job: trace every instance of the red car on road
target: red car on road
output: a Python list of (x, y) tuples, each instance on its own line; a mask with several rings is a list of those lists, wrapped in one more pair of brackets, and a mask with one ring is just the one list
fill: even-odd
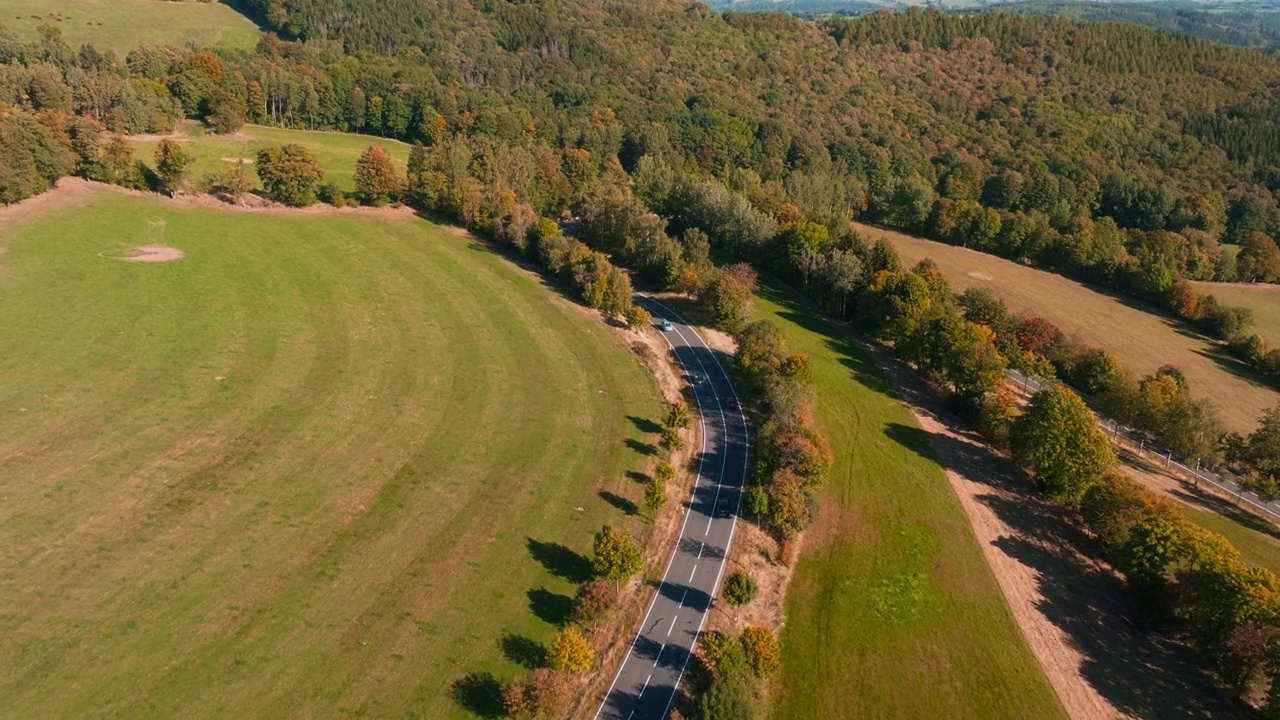
[(730, 397), (726, 401), (726, 407), (729, 409), (735, 410), (739, 409), (739, 404), (736, 398)]

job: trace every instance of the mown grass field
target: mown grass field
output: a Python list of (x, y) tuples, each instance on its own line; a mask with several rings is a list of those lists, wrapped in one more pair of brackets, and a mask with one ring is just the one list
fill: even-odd
[(253, 50), (261, 34), (254, 23), (225, 4), (216, 2), (149, 0), (0, 0), (0, 22), (24, 40), (38, 39), (37, 27), (43, 23), (57, 27), (74, 51), (84, 43), (91, 43), (100, 50), (113, 49), (122, 61), (128, 51), (141, 45), (158, 44), (183, 45), (189, 41), (205, 46), (213, 45), (234, 49)]
[(1134, 300), (1105, 293), (1066, 278), (979, 252), (860, 225), (859, 230), (866, 237), (888, 236), (908, 267), (927, 257), (933, 259), (948, 277), (956, 293), (975, 286), (989, 287), (1007, 302), (1011, 310), (1041, 315), (1057, 323), (1068, 335), (1113, 352), (1129, 369), (1144, 375), (1169, 362), (1182, 369), (1190, 382), (1193, 394), (1206, 397), (1215, 405), (1228, 429), (1246, 433), (1255, 428), (1261, 412), (1280, 403), (1280, 393), (1268, 386), (1224, 349), (1177, 321), (1149, 311)]
[(835, 450), (837, 464), (822, 494), (819, 522), (807, 532), (786, 602), (783, 660), (773, 718), (1066, 718), (1066, 714), (1016, 624), (941, 467), (885, 435), (892, 424), (916, 427), (915, 420), (866, 356), (829, 324), (768, 287), (756, 298), (757, 314), (780, 324), (792, 350), (810, 354), (816, 385), (818, 422)]
[(1250, 331), (1259, 333), (1266, 339), (1270, 347), (1280, 346), (1280, 285), (1257, 284), (1253, 285), (1242, 284), (1202, 283), (1194, 283), (1198, 292), (1214, 295), (1225, 304), (1245, 307), (1253, 312), (1253, 324)]
[[(188, 151), (195, 157), (195, 161), (188, 169), (188, 181), (194, 181), (203, 174), (218, 173), (234, 167), (240, 157), (250, 162), (245, 167), (253, 188), (260, 189), (261, 185), (251, 163), (258, 150), (264, 147), (295, 143), (307, 148), (325, 170), (324, 183), (331, 182), (346, 191), (354, 190), (354, 169), (359, 156), (371, 145), (381, 145), (391, 156), (401, 174), (405, 173), (410, 147), (401, 141), (359, 134), (319, 131), (296, 130), (253, 125), (246, 125), (235, 135), (223, 136), (209, 133), (197, 122), (186, 122), (179, 127), (179, 137)], [(131, 139), (137, 158), (154, 168), (154, 155), (159, 139), (147, 137)]]
[[(596, 530), (606, 521), (644, 535), (644, 521), (618, 511), (616, 495), (639, 503), (643, 488), (624, 474), (641, 465), (639, 429), (662, 412), (656, 385), (607, 327), (472, 240), (414, 217), (331, 214), (286, 215), (185, 208), (163, 200), (94, 189), (40, 214), (0, 224), (0, 593), (0, 717), (473, 717), (493, 704), (483, 684), (458, 702), (450, 689), (465, 674), (491, 672), (501, 681), (517, 675), (531, 645), (548, 642), (564, 613)], [(119, 260), (131, 247), (166, 244), (187, 253), (181, 260), (150, 265)]]

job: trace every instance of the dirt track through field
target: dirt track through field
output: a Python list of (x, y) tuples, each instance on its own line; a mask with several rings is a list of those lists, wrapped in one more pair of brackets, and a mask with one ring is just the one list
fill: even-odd
[(943, 467), (1017, 622), (1069, 714), (1078, 720), (1141, 718), (1145, 720), (1182, 720), (1245, 717), (1244, 710), (1199, 669), (1189, 648), (1146, 628), (1147, 624), (1120, 577), (1097, 558), (1097, 547), (1084, 531), (1065, 520), (1065, 511), (1040, 497), (1023, 471), (959, 427), (958, 420), (944, 410), (935, 394), (883, 348), (866, 347), (904, 395), (923, 430), (902, 426), (887, 428), (890, 435), (917, 452), (933, 454)]

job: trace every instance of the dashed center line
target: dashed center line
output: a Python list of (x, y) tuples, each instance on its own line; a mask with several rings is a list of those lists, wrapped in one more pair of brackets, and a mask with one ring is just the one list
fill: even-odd
[(692, 582), (693, 578), (696, 573), (697, 569), (697, 565), (694, 565), (694, 566), (689, 577), (689, 582)]
[(670, 637), (675, 625), (679, 615), (674, 615), (667, 634), (668, 637)]

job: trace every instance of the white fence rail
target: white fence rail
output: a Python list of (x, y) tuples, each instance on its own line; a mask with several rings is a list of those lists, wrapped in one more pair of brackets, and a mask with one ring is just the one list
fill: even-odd
[[(1132, 428), (1121, 425), (1116, 421), (1095, 413), (1101, 425), (1115, 438), (1125, 438), (1141, 453), (1150, 453), (1165, 460), (1165, 468), (1176, 467), (1193, 477), (1197, 483), (1203, 481), (1233, 495), (1237, 502), (1245, 502), (1272, 517), (1280, 518), (1280, 501), (1265, 503), (1252, 492), (1244, 490), (1232, 479), (1225, 472), (1197, 466), (1192, 468), (1186, 464), (1190, 459), (1180, 458), (1170, 451), (1159, 449), (1152, 444), (1149, 439)], [(1035, 379), (1010, 368), (1009, 373), (1011, 378), (1029, 392), (1039, 391), (1045, 386)]]

